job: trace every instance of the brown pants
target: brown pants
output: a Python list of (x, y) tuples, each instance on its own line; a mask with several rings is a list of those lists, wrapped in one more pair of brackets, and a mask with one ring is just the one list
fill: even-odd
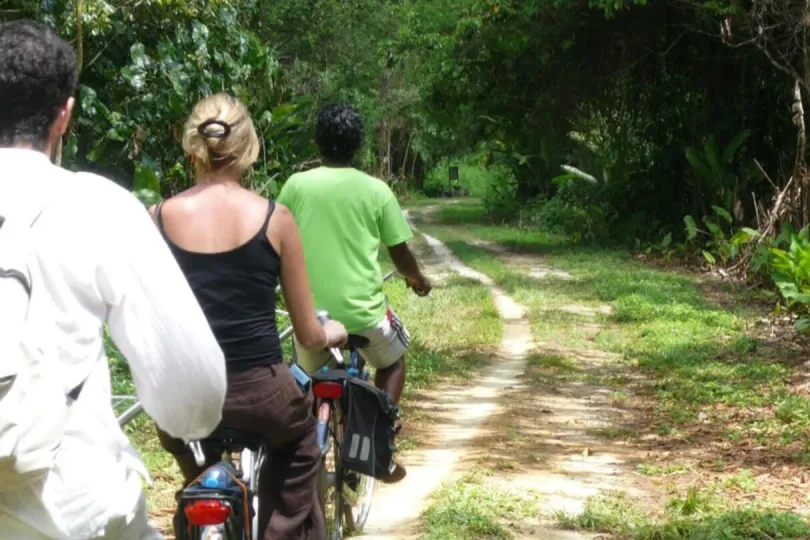
[[(228, 374), (228, 388), (220, 427), (257, 433), (264, 438), (268, 453), (259, 475), (259, 512), (257, 540), (325, 540), (326, 535), (323, 511), (320, 505), (317, 488), (321, 454), (316, 440), (315, 419), (312, 410), (312, 395), (303, 395), (285, 363)], [(158, 429), (158, 433), (162, 446), (175, 457), (184, 477), (184, 487), (199, 476), (204, 470), (196, 465), (192, 452), (181, 440), (174, 439)], [(220, 456), (206, 456), (208, 465), (215, 463)], [(175, 535), (179, 537), (178, 525), (175, 521)]]

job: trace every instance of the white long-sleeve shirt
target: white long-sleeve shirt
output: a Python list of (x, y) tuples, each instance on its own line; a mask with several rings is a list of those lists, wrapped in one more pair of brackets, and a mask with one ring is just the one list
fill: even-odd
[(109, 520), (132, 513), (142, 494), (141, 482), (132, 482), (133, 469), (148, 479), (147, 471), (117, 423), (111, 404), (110, 374), (103, 344), (103, 326), (106, 321), (112, 338), (127, 359), (140, 400), (146, 412), (170, 435), (187, 440), (203, 438), (219, 424), (226, 388), (224, 357), (186, 280), (142, 203), (117, 184), (96, 175), (73, 173), (53, 165), (44, 154), (28, 150), (0, 149), (0, 215), (27, 201), (57, 194), (44, 210), (32, 231), (40, 283), (33, 286), (31, 310), (44, 301), (56, 308), (58, 366), (66, 393), (85, 380), (82, 393), (71, 409), (64, 439), (50, 475), (25, 493), (0, 494), (0, 509), (53, 538), (80, 539), (102, 536)]

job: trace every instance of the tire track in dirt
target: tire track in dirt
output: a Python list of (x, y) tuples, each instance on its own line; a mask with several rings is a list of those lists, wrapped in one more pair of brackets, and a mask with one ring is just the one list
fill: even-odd
[(497, 309), (504, 323), (504, 330), (497, 361), (487, 368), (476, 381), (464, 387), (445, 390), (437, 387), (433, 392), (442, 394), (433, 402), (441, 410), (435, 419), (433, 436), (429, 446), (410, 451), (407, 458), (408, 475), (401, 483), (391, 486), (382, 486), (375, 495), (370, 516), (361, 538), (384, 540), (401, 540), (415, 537), (418, 520), (428, 503), (431, 493), (456, 475), (469, 459), (468, 449), (479, 434), (480, 426), (497, 410), (503, 390), (517, 384), (524, 367), (527, 355), (533, 346), (525, 310), (495, 285), (491, 278), (466, 266), (440, 241), (428, 235), (420, 233), (432, 250), (448, 268), (460, 275), (480, 282), (492, 291)]

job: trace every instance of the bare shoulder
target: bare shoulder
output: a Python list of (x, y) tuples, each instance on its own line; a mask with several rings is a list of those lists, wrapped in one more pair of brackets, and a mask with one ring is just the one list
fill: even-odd
[(286, 205), (276, 202), (275, 203), (275, 209), (273, 213), (273, 219), (282, 230), (287, 230), (291, 226), (295, 225), (294, 217), (292, 213)]

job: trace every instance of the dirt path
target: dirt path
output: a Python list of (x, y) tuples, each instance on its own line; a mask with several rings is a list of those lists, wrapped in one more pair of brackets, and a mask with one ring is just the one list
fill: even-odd
[[(428, 446), (409, 452), (407, 457), (408, 475), (404, 481), (394, 486), (382, 486), (376, 493), (370, 517), (362, 537), (372, 539), (406, 539), (416, 536), (415, 525), (428, 504), (430, 494), (455, 475), (464, 464), (469, 447), (478, 435), (481, 424), (494, 413), (503, 390), (516, 384), (524, 366), (527, 353), (532, 347), (531, 336), (523, 309), (497, 288), (489, 277), (465, 266), (438, 240), (427, 235), (422, 236), (443, 265), (462, 276), (474, 279), (491, 288), (498, 311), (505, 323), (499, 356), (501, 360), (485, 370), (473, 386), (433, 389), (441, 395), (434, 402), (435, 431)], [(431, 274), (442, 274), (432, 262)]]
[[(553, 343), (534, 343), (525, 310), (496, 285), (491, 278), (466, 266), (440, 240), (421, 233), (442, 266), (462, 276), (479, 281), (491, 290), (504, 325), (503, 337), (496, 360), (475, 382), (464, 388), (434, 389), (432, 406), (436, 419), (428, 444), (408, 453), (409, 476), (400, 485), (382, 487), (376, 495), (364, 538), (399, 540), (418, 537), (419, 515), (430, 505), (430, 495), (444, 483), (456, 479), (475, 465), (492, 468), (497, 472), (488, 482), (498, 489), (514, 492), (516, 497), (534, 494), (537, 511), (533, 517), (511, 527), (518, 538), (538, 538), (564, 540), (591, 538), (595, 536), (555, 529), (553, 515), (558, 511), (574, 514), (581, 512), (587, 498), (609, 490), (620, 490), (635, 495), (642, 491), (635, 485), (628, 464), (639, 457), (619, 446), (607, 443), (595, 433), (609, 425), (618, 412), (612, 405), (609, 391), (596, 385), (573, 381), (562, 382), (545, 377), (530, 360), (543, 355), (563, 356), (575, 362), (580, 370), (601, 373), (610, 370), (611, 359), (598, 351), (570, 350)], [(541, 285), (542, 278), (574, 279), (565, 272), (553, 272), (537, 258), (511, 254), (503, 247), (490, 244), (485, 246), (506, 263), (521, 268)], [(568, 311), (582, 318), (582, 332), (593, 334), (599, 330), (597, 315), (608, 312), (609, 307), (595, 309), (583, 306), (570, 306)], [(434, 258), (428, 267), (432, 273), (441, 275)], [(434, 209), (427, 207), (421, 211), (429, 213)]]

